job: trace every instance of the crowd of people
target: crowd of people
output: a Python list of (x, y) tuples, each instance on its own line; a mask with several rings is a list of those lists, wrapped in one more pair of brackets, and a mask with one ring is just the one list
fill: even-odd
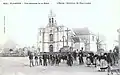
[(89, 66), (94, 65), (97, 69), (99, 71), (103, 71), (108, 70), (109, 67), (112, 66), (118, 65), (119, 54), (118, 50), (112, 50), (114, 51), (110, 50), (108, 53), (102, 52), (98, 54), (96, 53), (97, 54), (92, 53), (87, 55), (86, 60), (86, 65)]
[[(108, 67), (108, 65), (111, 66), (118, 64), (119, 54), (120, 53), (116, 50), (111, 51), (113, 50), (111, 50), (107, 53), (103, 52), (99, 53), (95, 53), (91, 52), (86, 55), (85, 56), (82, 50), (78, 51), (80, 52), (73, 51), (75, 52), (68, 52), (65, 54), (59, 54), (61, 53), (57, 54), (46, 54), (46, 52), (44, 52), (44, 54), (40, 56), (36, 55), (33, 55), (32, 52), (29, 56), (30, 63), (30, 67), (35, 66), (41, 65), (45, 66), (49, 65), (54, 66), (52, 65), (60, 66), (58, 65), (62, 62), (67, 62), (65, 63), (69, 66), (72, 66), (74, 63), (74, 61), (78, 61), (79, 66), (80, 65), (85, 64), (89, 67), (91, 66), (95, 66), (98, 70), (99, 71), (103, 70), (104, 72)], [(84, 57), (85, 59), (85, 60), (83, 59)]]

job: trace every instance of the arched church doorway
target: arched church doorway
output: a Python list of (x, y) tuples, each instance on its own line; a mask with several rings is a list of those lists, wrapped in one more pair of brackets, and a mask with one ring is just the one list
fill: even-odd
[(53, 52), (53, 45), (49, 45), (49, 52)]

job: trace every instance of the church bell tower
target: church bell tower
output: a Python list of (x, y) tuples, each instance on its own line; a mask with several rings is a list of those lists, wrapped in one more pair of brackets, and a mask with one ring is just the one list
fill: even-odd
[(55, 13), (54, 15), (51, 9), (50, 12), (50, 13), (48, 17), (49, 19), (49, 27), (53, 27), (54, 26), (56, 22), (55, 17)]

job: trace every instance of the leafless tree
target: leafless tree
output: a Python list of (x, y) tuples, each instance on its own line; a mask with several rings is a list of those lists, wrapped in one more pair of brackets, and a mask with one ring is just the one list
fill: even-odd
[(96, 38), (96, 40), (97, 50), (98, 52), (101, 47), (103, 40), (101, 40), (99, 34), (98, 34)]
[(88, 39), (86, 38), (82, 38), (80, 39), (84, 42), (85, 50), (87, 50), (87, 48), (89, 45), (90, 44)]

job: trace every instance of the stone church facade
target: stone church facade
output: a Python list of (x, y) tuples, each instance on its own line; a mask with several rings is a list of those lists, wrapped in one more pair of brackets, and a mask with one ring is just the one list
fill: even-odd
[(51, 11), (48, 17), (49, 21), (48, 25), (44, 28), (39, 28), (38, 44), (39, 49), (40, 47), (40, 52), (58, 52), (62, 47), (67, 46), (72, 47), (73, 46), (73, 42), (71, 38), (73, 35), (72, 31), (66, 27), (64, 26), (58, 26), (56, 22), (56, 18), (52, 11)]

